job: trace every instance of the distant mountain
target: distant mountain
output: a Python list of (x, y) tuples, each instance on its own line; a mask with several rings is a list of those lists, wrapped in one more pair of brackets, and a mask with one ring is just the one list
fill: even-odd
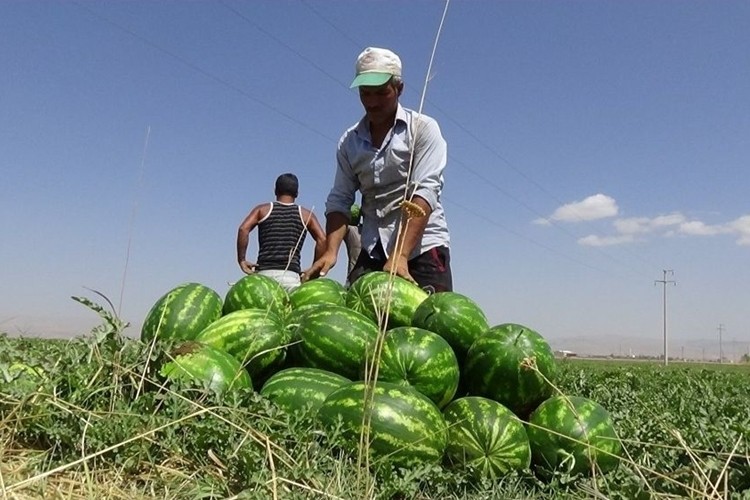
[[(630, 337), (607, 337), (573, 336), (571, 337), (551, 338), (547, 339), (553, 350), (568, 350), (583, 356), (605, 356), (614, 355), (620, 357), (636, 356), (662, 357), (663, 353), (663, 338), (658, 339), (634, 336)], [(670, 358), (682, 358), (696, 360), (719, 360), (719, 345), (717, 339), (695, 339), (685, 340), (677, 338), (668, 340), (668, 354)], [(731, 340), (722, 342), (721, 348), (724, 359), (738, 362), (742, 355), (750, 353), (750, 340), (742, 341)]]

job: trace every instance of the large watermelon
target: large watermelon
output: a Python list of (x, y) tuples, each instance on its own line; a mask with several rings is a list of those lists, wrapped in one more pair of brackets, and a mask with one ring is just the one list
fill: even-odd
[(347, 292), (346, 303), (348, 307), (364, 314), (380, 325), (385, 325), (384, 320), (387, 312), (387, 328), (393, 328), (399, 326), (410, 326), (414, 312), (421, 303), (428, 297), (427, 293), (418, 286), (398, 276), (382, 271), (375, 271), (362, 275), (351, 285)]
[(303, 317), (312, 311), (319, 310), (327, 305), (315, 304), (307, 304), (291, 310), (284, 320), (285, 327), (292, 332), (296, 330)]
[(553, 391), (552, 384), (556, 371), (556, 363), (553, 352), (546, 340), (538, 333), (522, 325), (509, 323), (492, 327), (472, 345), (467, 354), (463, 368), (464, 388), (472, 395), (484, 396), (499, 402), (510, 409), (518, 416), (525, 419), (536, 406), (551, 395)]
[(303, 283), (298, 287), (289, 293), (289, 301), (290, 305), (293, 310), (309, 304), (333, 304), (342, 306), (346, 305), (346, 290), (342, 284), (330, 278), (318, 278)]
[(265, 383), (260, 391), (261, 395), (269, 399), (286, 411), (293, 412), (308, 409), (315, 411), (321, 406), (329, 394), (343, 385), (352, 382), (348, 379), (335, 373), (314, 368), (302, 367), (295, 367), (282, 370), (271, 376)]
[(307, 304), (291, 310), (285, 319), (284, 323), (289, 335), (289, 346), (284, 364), (285, 367), (296, 367), (305, 365), (300, 358), (298, 345), (301, 341), (298, 330), (299, 325), (303, 317), (309, 313), (321, 309), (321, 304)]
[(445, 338), (454, 350), (461, 364), (472, 343), (490, 328), (486, 316), (480, 307), (471, 298), (456, 292), (448, 291), (435, 293), (429, 296), (417, 307), (412, 318), (412, 326), (422, 328), (436, 333)]
[(224, 315), (239, 310), (252, 308), (270, 310), (282, 318), (287, 314), (288, 304), (288, 295), (286, 291), (277, 281), (270, 277), (254, 273), (243, 277), (232, 285), (225, 296), (223, 311)]
[(605, 473), (618, 467), (621, 444), (616, 434), (613, 422), (609, 413), (598, 403), (585, 397), (557, 395), (542, 402), (529, 418), (527, 433), (531, 446), (533, 462), (544, 475), (555, 469), (561, 469), (570, 474), (590, 474), (595, 470), (599, 473)]
[(373, 353), (374, 344), (378, 334), (378, 329), (374, 322), (362, 314), (342, 306), (324, 305), (303, 316), (295, 333), (300, 342), (295, 344), (296, 356), (302, 365), (331, 371), (351, 379), (356, 379), (364, 363)]
[(203, 329), (222, 315), (222, 299), (215, 291), (204, 285), (197, 283), (185, 283), (174, 288), (162, 296), (152, 307), (146, 316), (141, 331), (141, 340), (148, 343), (156, 337), (163, 339), (192, 340)]
[(446, 460), (454, 466), (468, 467), (477, 477), (487, 477), (495, 479), (512, 471), (526, 470), (530, 466), (531, 454), (528, 436), (522, 422), (508, 409), (496, 401), (481, 397), (464, 397), (452, 401), (443, 411), (448, 429), (448, 438), (446, 452)]
[(275, 314), (267, 310), (257, 309), (242, 309), (225, 315), (208, 326), (196, 336), (196, 340), (211, 346), (222, 349), (234, 357), (246, 367), (254, 382), (259, 383), (282, 363), (284, 359), (287, 345), (290, 339), (290, 334), (281, 321)]
[(219, 393), (232, 389), (252, 387), (251, 380), (247, 372), (234, 357), (222, 350), (194, 341), (184, 342), (172, 352), (169, 360), (163, 363), (158, 374), (171, 380), (190, 380), (199, 382), (209, 389)]
[[(444, 419), (439, 409), (428, 398), (412, 388), (384, 382), (378, 382), (373, 391), (367, 391), (371, 398), (368, 406), (369, 424), (369, 449), (372, 457), (377, 460), (386, 460), (394, 465), (408, 467), (426, 463), (436, 463), (441, 460), (446, 446), (447, 432)], [(318, 417), (327, 429), (334, 429), (341, 421), (343, 435), (350, 449), (356, 449), (360, 441), (365, 411), (366, 388), (373, 388), (364, 382), (353, 382), (333, 391), (326, 399), (318, 411)]]
[(449, 403), (455, 395), (459, 381), (459, 366), (456, 356), (447, 341), (437, 334), (417, 327), (396, 327), (386, 332), (379, 363), (378, 380), (406, 385), (410, 385), (429, 398), (440, 408)]

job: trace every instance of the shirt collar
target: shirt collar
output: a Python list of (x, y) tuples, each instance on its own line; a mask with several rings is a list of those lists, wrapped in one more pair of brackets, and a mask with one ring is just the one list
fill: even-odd
[[(358, 123), (355, 129), (356, 132), (359, 137), (371, 141), (371, 136), (369, 128), (369, 124), (367, 119), (367, 115), (364, 115)], [(396, 122), (402, 122), (408, 125), (408, 116), (407, 112), (403, 106), (399, 102), (397, 106), (396, 119), (395, 117)]]

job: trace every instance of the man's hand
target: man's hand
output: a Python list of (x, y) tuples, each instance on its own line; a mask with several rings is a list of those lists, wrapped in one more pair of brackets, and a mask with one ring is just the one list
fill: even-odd
[(307, 269), (302, 272), (301, 277), (301, 281), (304, 282), (314, 278), (326, 276), (329, 270), (334, 267), (337, 261), (337, 256), (334, 254), (326, 252)]
[(246, 260), (243, 260), (239, 262), (240, 267), (243, 272), (247, 274), (252, 274), (255, 272), (256, 264)]
[(416, 280), (410, 275), (408, 268), (408, 259), (401, 255), (391, 255), (384, 265), (383, 271), (388, 272), (395, 270), (395, 274), (415, 284), (417, 284)]

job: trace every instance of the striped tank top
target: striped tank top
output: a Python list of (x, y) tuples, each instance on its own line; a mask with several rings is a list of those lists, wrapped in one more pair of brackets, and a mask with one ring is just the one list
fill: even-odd
[(268, 213), (258, 224), (259, 251), (257, 261), (257, 270), (282, 270), (286, 269), (297, 273), (301, 273), (300, 254), (307, 231), (303, 223), (301, 209), (298, 205), (273, 202)]

